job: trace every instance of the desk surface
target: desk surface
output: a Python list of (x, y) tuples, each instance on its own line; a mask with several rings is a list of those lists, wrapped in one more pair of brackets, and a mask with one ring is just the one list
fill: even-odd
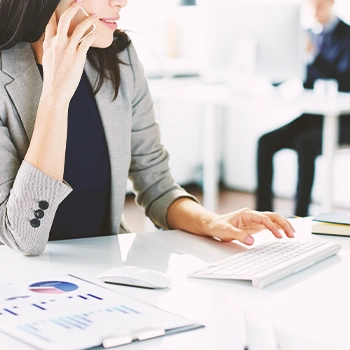
[[(245, 307), (248, 320), (248, 335), (250, 343), (250, 350), (260, 350), (269, 349), (268, 324), (267, 319), (272, 318), (283, 350), (288, 349), (350, 349), (347, 317), (350, 313), (350, 304), (348, 300), (350, 293), (350, 239), (345, 237), (334, 237), (310, 235), (311, 219), (294, 219), (293, 223), (297, 230), (296, 238), (300, 240), (324, 240), (340, 242), (343, 248), (339, 254), (299, 273), (276, 283), (262, 290), (257, 290), (247, 281), (200, 280), (186, 277), (188, 272), (246, 248), (234, 243), (222, 243), (210, 238), (200, 237), (179, 231), (160, 231), (152, 233), (132, 234), (97, 238), (50, 242), (42, 255), (38, 257), (24, 257), (4, 246), (0, 247), (0, 280), (2, 284), (69, 273), (88, 278), (92, 278), (108, 268), (120, 265), (140, 265), (166, 272), (172, 279), (171, 287), (164, 290), (147, 290), (130, 287), (111, 286), (111, 288), (204, 324), (206, 328), (128, 345), (127, 349), (237, 349), (241, 349), (241, 311)], [(1, 349), (30, 349), (0, 334)], [(254, 236), (257, 244), (276, 239), (268, 232), (264, 231)]]
[(252, 88), (246, 91), (231, 88), (228, 84), (207, 84), (202, 82), (196, 77), (191, 79), (171, 79), (149, 80), (149, 84), (152, 95), (156, 102), (157, 100), (175, 99), (195, 101), (199, 101), (218, 105), (231, 106), (235, 106), (249, 102), (259, 106), (272, 104), (277, 105), (288, 106), (304, 113), (320, 114), (339, 113), (350, 113), (350, 93), (339, 92), (336, 96), (328, 98), (317, 94), (312, 90), (305, 89), (289, 90), (279, 87), (265, 87), (264, 89)]

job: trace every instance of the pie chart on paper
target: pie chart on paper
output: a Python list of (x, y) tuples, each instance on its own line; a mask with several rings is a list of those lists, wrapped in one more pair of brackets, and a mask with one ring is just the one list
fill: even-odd
[(61, 281), (45, 281), (43, 282), (39, 282), (32, 284), (29, 286), (29, 290), (36, 293), (49, 294), (61, 294), (73, 291), (79, 288), (78, 287), (77, 285), (72, 283)]

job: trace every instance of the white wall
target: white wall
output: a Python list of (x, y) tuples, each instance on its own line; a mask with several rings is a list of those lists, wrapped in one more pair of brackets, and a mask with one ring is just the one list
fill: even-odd
[(120, 28), (128, 30), (128, 33), (132, 39), (141, 60), (146, 70), (162, 70), (166, 60), (173, 59), (182, 60), (189, 64), (195, 65), (198, 60), (198, 46), (201, 42), (200, 27), (199, 23), (200, 17), (198, 16), (199, 8), (190, 6), (177, 6), (178, 0), (130, 0), (128, 5), (121, 12)]
[[(138, 46), (139, 55), (146, 60), (155, 55), (161, 58), (167, 56), (175, 55), (188, 58), (199, 59), (197, 54), (199, 46), (205, 44), (205, 38), (201, 34), (204, 25), (210, 27), (211, 23), (202, 23), (201, 18), (200, 9), (202, 5), (207, 0), (197, 0), (199, 6), (192, 6), (186, 7), (177, 6), (179, 0), (129, 0), (128, 5), (122, 10), (121, 14), (120, 27), (135, 32), (132, 36)], [(345, 21), (350, 23), (350, 0), (335, 0), (334, 12)], [(309, 24), (310, 20), (307, 10), (305, 10), (303, 16), (303, 22), (305, 26)], [(298, 2), (307, 4), (308, 0), (293, 0)], [(290, 0), (273, 0), (277, 2), (289, 2)]]
[(334, 13), (340, 17), (343, 20), (349, 24), (350, 24), (350, 1), (348, 0), (336, 0), (335, 2), (334, 9)]

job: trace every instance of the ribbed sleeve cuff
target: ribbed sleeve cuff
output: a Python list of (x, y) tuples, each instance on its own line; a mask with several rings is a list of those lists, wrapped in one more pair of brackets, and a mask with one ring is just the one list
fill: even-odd
[(27, 199), (32, 202), (34, 198), (37, 200), (45, 200), (52, 203), (57, 203), (57, 205), (65, 199), (72, 190), (72, 189), (66, 182), (53, 179), (39, 169), (27, 162), (23, 161), (18, 171), (12, 190), (14, 194)]
[[(73, 189), (67, 184), (54, 179), (26, 161), (23, 161), (18, 171), (7, 203), (6, 230), (3, 234), (15, 249), (20, 251), (27, 255), (38, 255), (44, 250), (47, 242), (50, 229), (58, 206)], [(36, 218), (35, 213), (41, 208), (42, 217)]]

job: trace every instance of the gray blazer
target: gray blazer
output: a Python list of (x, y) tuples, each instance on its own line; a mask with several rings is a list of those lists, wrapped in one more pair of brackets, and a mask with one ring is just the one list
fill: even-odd
[[(24, 160), (31, 138), (42, 88), (42, 80), (29, 43), (20, 43), (11, 49), (0, 52), (0, 241), (12, 248), (27, 255), (38, 255), (45, 249), (52, 223), (58, 206), (73, 189), (65, 181), (61, 182), (53, 179)], [(121, 65), (121, 85), (117, 99), (113, 101), (113, 87), (107, 82), (96, 96), (97, 103), (104, 128), (110, 157), (111, 169), (111, 234), (117, 234), (126, 226), (121, 223), (128, 176), (132, 180), (138, 204), (144, 208), (147, 216), (159, 227), (167, 229), (166, 214), (171, 202), (180, 197), (189, 197), (196, 200), (173, 181), (168, 164), (168, 154), (161, 143), (159, 127), (154, 117), (154, 109), (144, 72), (132, 45), (120, 54), (120, 59), (128, 65)], [(31, 221), (34, 217), (34, 213), (44, 201), (49, 203), (39, 227), (32, 227)], [(85, 71), (92, 86), (96, 83), (97, 73), (87, 61)]]

